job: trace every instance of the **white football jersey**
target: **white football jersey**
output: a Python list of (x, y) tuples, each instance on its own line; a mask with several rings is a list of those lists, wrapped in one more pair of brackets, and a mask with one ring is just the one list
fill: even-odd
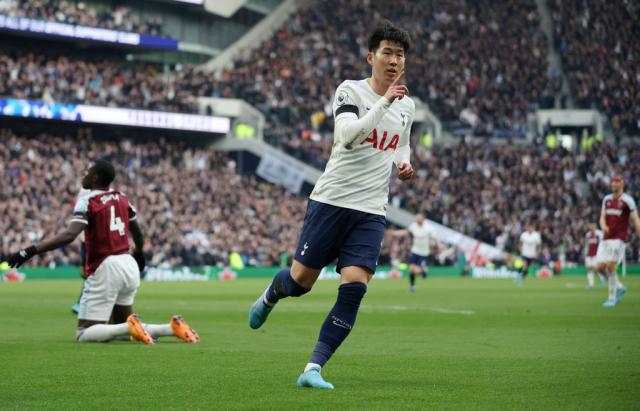
[(537, 256), (536, 250), (542, 243), (541, 237), (539, 232), (535, 231), (530, 233), (526, 231), (521, 234), (520, 240), (521, 244), (521, 252), (522, 256), (529, 258), (536, 258)]
[(408, 229), (412, 235), (413, 239), (413, 245), (412, 243), (411, 253), (421, 256), (429, 256), (430, 254), (431, 233), (427, 226), (426, 222), (423, 222), (422, 225), (418, 225), (417, 222), (413, 222)]
[(330, 158), (324, 172), (317, 182), (310, 197), (313, 200), (337, 206), (380, 215), (386, 215), (390, 177), (396, 153), (404, 153), (402, 162), (408, 162), (409, 154), (410, 131), (415, 112), (415, 103), (407, 96), (390, 104), (384, 97), (375, 93), (366, 80), (345, 80), (336, 90), (333, 105), (333, 112), (336, 123), (341, 119), (363, 119), (369, 112), (371, 120), (378, 119), (374, 114), (381, 115), (380, 119), (370, 128), (354, 137), (338, 135), (338, 125), (334, 131), (334, 142)]

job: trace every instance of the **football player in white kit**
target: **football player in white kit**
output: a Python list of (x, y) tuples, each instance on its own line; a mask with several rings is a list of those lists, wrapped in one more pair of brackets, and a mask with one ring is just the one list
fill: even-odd
[(523, 280), (527, 275), (530, 267), (533, 263), (537, 262), (540, 251), (541, 250), (542, 240), (539, 232), (535, 231), (533, 225), (529, 223), (526, 226), (526, 231), (522, 233), (520, 237), (521, 249), (521, 255), (524, 262), (523, 266), (516, 278), (516, 284), (521, 285)]
[(394, 163), (397, 168), (399, 180), (409, 180), (414, 174), (410, 161), (409, 135), (415, 112), (415, 103), (407, 97), (408, 88), (400, 83), (405, 69), (405, 56), (410, 46), (410, 34), (386, 21), (376, 28), (369, 38), (367, 60), (371, 67), (371, 78), (359, 80), (345, 80), (336, 90), (333, 105), (335, 122), (334, 143), (328, 164), (310, 196), (306, 215), (292, 266), (279, 272), (270, 285), (251, 307), (249, 313), (249, 324), (252, 329), (260, 328), (280, 299), (288, 297), (297, 297), (309, 292), (324, 267), (337, 260), (336, 268), (341, 277), (337, 300), (320, 329), (320, 334), (310, 359), (297, 381), (298, 386), (332, 390), (333, 385), (323, 379), (321, 369), (352, 330), (361, 301), (375, 272), (385, 230), (389, 183)]
[[(595, 281), (595, 274), (597, 271), (597, 264), (596, 257), (599, 244), (602, 241), (603, 235), (602, 231), (596, 229), (596, 224), (592, 223), (588, 223), (588, 231), (585, 237), (585, 264), (587, 271), (588, 289), (593, 289)], [(604, 287), (604, 274), (598, 273), (601, 281), (601, 286)]]
[(426, 266), (427, 260), (431, 252), (431, 242), (432, 234), (425, 221), (423, 213), (417, 213), (415, 221), (406, 229), (394, 230), (389, 233), (395, 237), (408, 235), (412, 235), (412, 241), (411, 254), (408, 260), (409, 268), (409, 278), (410, 284), (409, 293), (415, 293), (415, 281), (417, 274), (426, 279)]

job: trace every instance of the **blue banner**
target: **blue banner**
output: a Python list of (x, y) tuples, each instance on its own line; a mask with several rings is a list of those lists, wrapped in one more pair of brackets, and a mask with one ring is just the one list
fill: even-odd
[(102, 42), (132, 46), (168, 50), (177, 50), (178, 46), (178, 40), (173, 38), (140, 34), (136, 33), (56, 22), (9, 16), (10, 15), (0, 14), (0, 29), (24, 33), (31, 33), (45, 36), (71, 38), (81, 40), (85, 40)]
[(222, 117), (143, 110), (59, 103), (47, 104), (37, 101), (0, 98), (0, 115), (16, 117), (48, 119), (86, 123), (104, 124), (163, 129), (168, 129), (221, 134), (226, 134), (230, 129), (230, 118)]

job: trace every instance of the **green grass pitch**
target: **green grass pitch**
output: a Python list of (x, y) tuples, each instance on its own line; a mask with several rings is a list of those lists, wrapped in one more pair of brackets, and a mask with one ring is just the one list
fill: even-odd
[(80, 281), (35, 281), (0, 285), (1, 334), (0, 339), (0, 409), (111, 409), (115, 410), (142, 409), (231, 409), (278, 410), (301, 409), (398, 409), (530, 409), (535, 410), (636, 409), (640, 408), (640, 277), (625, 278), (629, 291), (621, 305), (609, 310), (600, 306), (606, 297), (606, 289), (584, 290), (585, 277), (568, 277), (549, 279), (529, 279), (518, 289), (510, 281), (437, 278), (419, 281), (416, 295), (408, 295), (406, 280), (375, 280), (371, 283), (353, 332), (322, 372), (337, 388), (330, 392), (295, 388), (295, 382), (314, 345), (320, 325), (335, 300), (337, 281), (320, 281), (310, 295), (281, 302), (261, 331), (251, 331), (247, 324), (247, 310), (269, 280), (240, 280), (233, 282), (181, 283), (142, 283), (135, 308), (145, 322), (166, 322), (173, 313), (181, 313), (200, 334), (202, 342), (191, 346), (169, 337), (152, 346), (122, 342), (79, 344), (74, 341), (76, 320), (69, 309), (80, 288)]

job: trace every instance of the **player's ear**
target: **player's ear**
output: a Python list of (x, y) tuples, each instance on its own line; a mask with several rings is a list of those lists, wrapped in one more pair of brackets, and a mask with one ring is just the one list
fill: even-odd
[(370, 51), (369, 51), (367, 55), (367, 62), (371, 65), (373, 65), (374, 52)]

